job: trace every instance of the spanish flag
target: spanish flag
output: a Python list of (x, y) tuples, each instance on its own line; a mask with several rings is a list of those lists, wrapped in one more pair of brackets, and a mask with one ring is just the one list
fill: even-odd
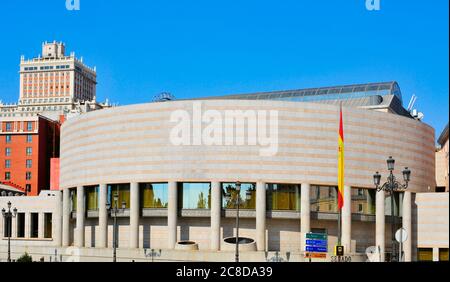
[(343, 128), (342, 107), (342, 103), (340, 106), (340, 113), (339, 134), (339, 139), (338, 160), (338, 209), (341, 210), (344, 204), (343, 195), (344, 197), (344, 135)]

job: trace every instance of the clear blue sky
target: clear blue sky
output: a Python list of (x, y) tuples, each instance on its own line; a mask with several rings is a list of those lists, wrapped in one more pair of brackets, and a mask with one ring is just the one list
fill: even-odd
[(122, 105), (150, 101), (155, 94), (168, 91), (180, 98), (275, 90), (279, 90), (395, 80), (399, 82), (406, 105), (414, 92), (418, 97), (416, 107), (425, 113), (425, 122), (434, 126), (437, 136), (448, 122), (449, 108), (449, 73), (448, 0), (381, 0), (381, 11), (367, 11), (364, 0), (183, 0), (134, 0), (130, 1), (108, 0), (80, 0), (81, 11), (68, 11), (65, 7), (66, 0), (15, 0), (2, 2), (0, 9), (1, 42), (0, 47), (0, 98), (5, 102), (17, 102), (19, 87), (19, 61), (22, 54), (28, 58), (39, 55), (42, 41), (64, 41), (68, 52), (75, 51), (90, 66), (98, 66), (98, 100), (109, 99)]

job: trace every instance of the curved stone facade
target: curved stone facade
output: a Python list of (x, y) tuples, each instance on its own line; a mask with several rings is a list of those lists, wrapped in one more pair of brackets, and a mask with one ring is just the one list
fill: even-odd
[[(219, 100), (197, 100), (142, 104), (119, 107), (85, 114), (67, 121), (62, 127), (61, 140), (61, 171), (60, 182), (62, 188), (111, 183), (187, 181), (229, 181), (279, 183), (308, 183), (320, 185), (337, 185), (337, 163), (339, 106), (310, 103), (267, 101)], [(409, 190), (415, 192), (427, 191), (429, 187), (434, 187), (434, 151), (435, 145), (434, 130), (426, 124), (394, 114), (344, 107), (345, 159), (345, 185), (364, 188), (373, 188), (373, 174), (377, 171), (386, 176), (386, 158), (392, 155), (396, 161), (396, 175), (401, 179), (401, 170), (407, 166), (413, 171)], [(278, 111), (278, 145), (276, 154), (263, 157), (260, 153), (261, 146), (248, 144), (227, 146), (213, 145), (174, 145), (171, 141), (171, 132), (177, 123), (171, 122), (171, 115), (178, 110), (184, 110), (194, 116), (194, 108), (200, 104), (202, 112), (213, 110), (223, 113), (228, 110), (257, 111)]]

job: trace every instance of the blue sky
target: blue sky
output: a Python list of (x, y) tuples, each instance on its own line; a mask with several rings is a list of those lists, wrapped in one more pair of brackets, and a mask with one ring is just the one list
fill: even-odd
[(151, 101), (154, 95), (167, 90), (179, 98), (289, 89), (396, 80), (400, 83), (406, 105), (413, 93), (419, 96), (415, 106), (426, 115), (424, 121), (435, 128), (437, 136), (448, 122), (449, 108), (449, 73), (448, 0), (381, 0), (381, 11), (367, 11), (364, 0), (240, 0), (163, 0), (136, 0), (130, 1), (108, 0), (80, 0), (80, 11), (66, 11), (65, 0), (15, 0), (2, 2), (0, 9), (1, 42), (0, 47), (0, 99), (6, 102), (17, 102), (19, 90), (19, 62), (22, 54), (28, 58), (39, 55), (42, 41), (64, 41), (68, 52), (74, 51), (90, 66), (96, 66), (98, 73), (98, 99), (102, 101), (107, 98), (122, 105)]

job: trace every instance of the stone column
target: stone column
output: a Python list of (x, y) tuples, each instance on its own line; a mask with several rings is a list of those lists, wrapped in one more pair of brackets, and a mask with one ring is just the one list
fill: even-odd
[(376, 192), (376, 244), (377, 252), (380, 251), (380, 253), (378, 257), (383, 263), (385, 260), (385, 195), (384, 191), (379, 191), (381, 192)]
[[(26, 212), (25, 215), (25, 224), (24, 237), (27, 238), (31, 238), (31, 214), (30, 212)], [(12, 237), (17, 237), (17, 217), (13, 219)]]
[[(18, 234), (17, 225), (18, 227), (18, 219), (17, 217), (13, 217), (11, 220), (11, 238), (17, 238)], [(27, 237), (26, 233), (25, 232), (25, 237), (29, 238), (30, 236)], [(25, 220), (26, 218), (27, 212), (26, 214), (25, 212)], [(26, 225), (26, 222), (25, 223)]]
[(265, 241), (266, 225), (266, 182), (257, 182), (256, 187), (256, 242), (258, 251), (265, 251), (266, 239)]
[(432, 253), (433, 255), (433, 262), (439, 262), (439, 248), (437, 247), (433, 247)]
[(212, 182), (211, 185), (211, 237), (210, 235), (211, 241), (211, 251), (220, 251), (220, 236), (221, 214), (222, 206), (221, 208), (222, 198), (222, 188), (220, 182)]
[(344, 251), (347, 255), (348, 254), (352, 253), (351, 246), (351, 204), (352, 206), (351, 199), (351, 194), (352, 190), (350, 186), (344, 186), (344, 204), (342, 208), (342, 244), (344, 247)]
[(130, 231), (130, 243), (129, 247), (135, 249), (139, 247), (139, 211), (140, 207), (139, 200), (139, 184), (135, 182), (131, 183), (130, 184), (130, 227), (129, 225)]
[(59, 191), (55, 193), (57, 201), (56, 211), (52, 214), (52, 235), (53, 241), (55, 246), (61, 246), (62, 244), (62, 223), (63, 213), (62, 215), (63, 208), (62, 195), (62, 191)]
[(304, 252), (305, 242), (305, 234), (311, 231), (310, 222), (310, 184), (306, 183), (302, 183), (301, 186), (301, 206), (300, 204), (301, 216), (300, 227), (301, 239), (300, 243), (301, 248), (301, 252)]
[(76, 221), (75, 247), (83, 248), (84, 247), (85, 239), (85, 196), (84, 194), (85, 190), (83, 186), (78, 186), (77, 189), (77, 200)]
[(38, 215), (38, 238), (44, 238), (45, 228), (44, 229), (45, 221), (45, 214), (42, 212), (41, 211)]
[(71, 208), (70, 197), (70, 190), (68, 189), (64, 189), (63, 192), (63, 198), (62, 219), (62, 246), (66, 247), (70, 245), (70, 223), (71, 211), (70, 206)]
[(411, 211), (412, 204), (411, 201), (411, 196), (412, 196), (410, 191), (405, 191), (403, 195), (403, 203), (402, 208), (403, 206), (402, 217), (402, 225), (403, 227), (406, 231), (407, 236), (407, 240), (402, 245), (404, 253), (404, 261), (407, 262), (411, 262), (412, 256), (412, 232)]
[(1, 214), (0, 216), (0, 238), (6, 238), (4, 237), (5, 233), (5, 228), (4, 230), (5, 224), (4, 218)]
[(174, 249), (177, 242), (177, 215), (178, 211), (177, 194), (177, 182), (172, 181), (168, 183), (168, 216), (168, 248), (170, 249)]
[(99, 226), (98, 239), (98, 243), (96, 246), (99, 248), (106, 248), (108, 244), (107, 245), (108, 239), (108, 213), (106, 205), (107, 205), (107, 185), (105, 184), (99, 184)]

